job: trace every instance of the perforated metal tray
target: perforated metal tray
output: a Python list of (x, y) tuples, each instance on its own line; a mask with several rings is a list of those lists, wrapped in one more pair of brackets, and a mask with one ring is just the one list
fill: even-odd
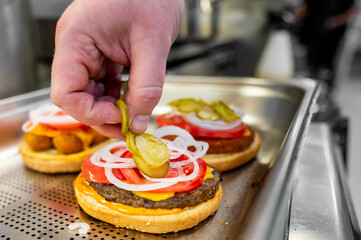
[[(167, 110), (165, 106), (169, 101), (182, 97), (195, 97), (211, 100), (221, 99), (244, 108), (247, 113), (245, 120), (259, 131), (263, 140), (262, 146), (257, 158), (241, 168), (222, 174), (224, 194), (219, 210), (213, 215), (192, 229), (175, 233), (155, 235), (115, 227), (88, 216), (78, 205), (75, 198), (72, 184), (77, 174), (66, 174), (50, 175), (38, 173), (24, 167), (21, 157), (17, 150), (17, 145), (22, 136), (20, 125), (26, 120), (28, 111), (37, 105), (49, 100), (49, 90), (44, 90), (20, 96), (11, 100), (0, 101), (0, 152), (0, 239), (125, 239), (235, 239), (239, 237), (247, 239), (270, 239), (270, 232), (275, 226), (275, 220), (284, 215), (278, 213), (282, 199), (288, 198), (290, 191), (289, 186), (292, 173), (293, 161), (308, 125), (316, 86), (312, 80), (302, 80), (289, 82), (254, 79), (231, 78), (189, 77), (167, 77), (163, 97), (153, 114), (159, 114)], [(90, 226), (90, 231), (82, 236), (75, 230), (69, 230), (68, 225), (73, 222), (87, 222)], [(249, 233), (260, 230), (264, 233), (256, 237)], [(254, 222), (254, 219), (265, 220), (254, 224), (245, 224)], [(10, 110), (9, 103), (16, 107)], [(154, 128), (152, 123), (150, 131)]]

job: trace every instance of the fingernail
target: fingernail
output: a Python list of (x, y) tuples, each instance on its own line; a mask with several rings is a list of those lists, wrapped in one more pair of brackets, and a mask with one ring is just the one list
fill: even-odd
[(150, 116), (148, 115), (138, 115), (133, 119), (132, 126), (136, 131), (142, 132), (146, 130), (149, 120)]

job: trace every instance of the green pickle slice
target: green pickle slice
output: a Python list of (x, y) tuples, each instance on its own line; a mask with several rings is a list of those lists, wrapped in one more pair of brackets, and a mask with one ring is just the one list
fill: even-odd
[(120, 111), (122, 116), (122, 118), (121, 131), (123, 135), (126, 135), (127, 131), (128, 133), (129, 123), (129, 117), (128, 110), (126, 106), (126, 105), (123, 100), (120, 99), (116, 101), (116, 105)]
[(181, 112), (186, 113), (190, 113), (195, 112), (198, 118), (204, 120), (215, 121), (223, 119), (226, 122), (231, 122), (235, 120), (240, 118), (224, 101), (220, 101), (210, 104), (202, 100), (203, 99), (198, 100), (191, 98), (187, 98), (183, 99), (179, 99), (171, 102), (168, 104), (177, 108)]
[(156, 178), (160, 178), (165, 176), (167, 173), (169, 169), (169, 161), (165, 162), (164, 164), (159, 167), (153, 168), (155, 167), (150, 166), (141, 156), (137, 155), (133, 155), (133, 159), (139, 170), (143, 173), (150, 177)]
[(216, 121), (221, 119), (221, 116), (212, 109), (206, 109), (204, 108), (196, 112), (197, 117), (203, 120)]
[(126, 135), (126, 142), (129, 149), (132, 153), (133, 154), (135, 154), (140, 155), (139, 151), (136, 145), (136, 141), (135, 140), (137, 135), (133, 134), (130, 130)]
[(198, 101), (200, 105), (201, 104), (203, 107), (207, 107), (212, 108), (212, 105), (208, 103), (201, 99)]
[(202, 105), (194, 99), (181, 99), (177, 106), (178, 110), (182, 112), (187, 113), (198, 111), (202, 109)]
[(140, 167), (142, 172), (152, 177), (163, 177), (168, 172), (169, 166), (169, 162), (170, 152), (165, 144), (157, 138), (150, 134), (144, 133), (143, 134), (137, 135), (135, 139), (136, 145), (139, 151), (139, 157), (134, 158), (135, 163), (137, 164), (138, 168)]
[(127, 108), (123, 100), (119, 99), (116, 103), (117, 106), (121, 112), (122, 116), (122, 132), (126, 137), (126, 142), (130, 151), (131, 151), (133, 155), (133, 159), (139, 170), (150, 177), (157, 178), (162, 177), (166, 175), (169, 169), (169, 162), (170, 152), (167, 146), (160, 140), (154, 136), (150, 134), (146, 133), (139, 134), (135, 134), (129, 131), (129, 116)]
[(125, 99), (125, 97), (127, 90), (128, 87), (127, 86), (128, 82), (126, 81), (122, 81), (120, 91), (120, 100), (124, 101)]
[(234, 113), (235, 112), (231, 109), (230, 109), (228, 105), (222, 101), (219, 101), (213, 104), (213, 108), (215, 111), (216, 112), (221, 115), (225, 122), (231, 122), (237, 119), (240, 119), (240, 117)]

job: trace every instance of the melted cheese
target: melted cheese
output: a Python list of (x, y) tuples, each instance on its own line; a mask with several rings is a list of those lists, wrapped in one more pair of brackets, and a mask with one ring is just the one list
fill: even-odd
[(251, 133), (247, 128), (243, 136), (250, 136), (251, 134)]
[(133, 195), (134, 194), (140, 197), (148, 199), (154, 201), (160, 201), (165, 200), (174, 196), (175, 194), (174, 192), (162, 193), (157, 193), (141, 192), (137, 192), (133, 191)]
[(207, 166), (206, 174), (205, 175), (203, 181), (205, 181), (205, 180), (214, 178), (214, 175), (212, 174), (213, 168)]
[[(154, 201), (160, 201), (165, 200), (174, 196), (175, 193), (174, 192), (164, 193), (157, 193), (139, 192), (134, 192), (132, 193), (140, 197), (148, 199)], [(210, 179), (214, 177), (212, 173), (213, 169), (207, 166), (207, 170), (204, 177), (203, 181)]]
[(121, 212), (121, 213), (131, 215), (140, 215), (153, 216), (166, 215), (175, 214), (186, 210), (190, 208), (180, 209), (182, 208), (166, 209), (149, 209), (138, 207), (133, 207), (119, 203), (110, 202), (106, 200), (100, 195), (90, 186), (86, 180), (79, 175), (74, 182), (74, 186), (78, 189), (79, 192), (93, 198), (97, 203), (110, 209)]
[(93, 140), (94, 136), (94, 132), (91, 128), (87, 129), (78, 128), (66, 130), (62, 129), (62, 130), (51, 128), (41, 124), (38, 124), (34, 129), (30, 131), (32, 133), (37, 135), (50, 137), (52, 138), (59, 135), (70, 134), (77, 136), (82, 142), (83, 143), (83, 147), (84, 149), (88, 149)]

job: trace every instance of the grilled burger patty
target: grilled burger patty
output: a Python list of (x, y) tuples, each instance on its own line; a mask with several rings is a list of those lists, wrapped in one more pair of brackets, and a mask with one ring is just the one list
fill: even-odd
[(201, 185), (194, 189), (190, 191), (186, 192), (178, 192), (172, 197), (165, 200), (159, 201), (154, 201), (140, 197), (127, 190), (121, 189), (112, 184), (106, 184), (96, 183), (88, 181), (90, 185), (96, 190), (98, 194), (102, 196), (108, 201), (125, 204), (134, 207), (142, 207), (150, 209), (154, 209), (161, 208), (165, 209), (182, 208), (194, 206), (213, 198), (220, 185), (221, 179), (220, 172), (216, 169), (214, 167), (212, 173), (214, 177), (210, 179), (203, 181)]
[(239, 138), (222, 139), (218, 138), (194, 137), (198, 141), (203, 141), (208, 143), (209, 144), (209, 148), (207, 152), (207, 154), (214, 154), (227, 153), (240, 152), (242, 151), (251, 145), (254, 139), (255, 135), (255, 131), (252, 127), (248, 126), (247, 127), (248, 131), (249, 129), (250, 134), (247, 136), (243, 136)]

